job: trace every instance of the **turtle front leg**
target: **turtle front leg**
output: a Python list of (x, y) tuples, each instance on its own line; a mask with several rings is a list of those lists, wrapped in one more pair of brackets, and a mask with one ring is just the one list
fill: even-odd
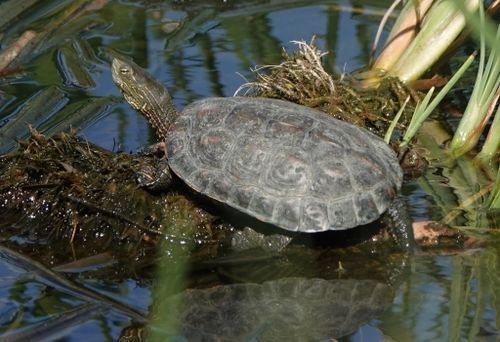
[(163, 192), (167, 190), (173, 182), (172, 175), (168, 166), (168, 162), (166, 158), (157, 161), (159, 162), (155, 165), (147, 164), (142, 166), (136, 173), (136, 178), (139, 186), (153, 192)]
[(139, 154), (148, 158), (148, 162), (141, 165), (139, 169), (136, 173), (136, 178), (139, 186), (153, 192), (162, 192), (167, 190), (171, 185), (173, 180), (166, 156), (166, 147), (164, 142), (160, 142), (147, 147), (141, 150)]

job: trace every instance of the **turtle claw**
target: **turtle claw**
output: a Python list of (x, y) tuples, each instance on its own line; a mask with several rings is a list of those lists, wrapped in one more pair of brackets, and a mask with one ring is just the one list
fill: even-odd
[(163, 141), (141, 148), (138, 152), (139, 155), (149, 156), (153, 156), (162, 157), (166, 156), (166, 143)]

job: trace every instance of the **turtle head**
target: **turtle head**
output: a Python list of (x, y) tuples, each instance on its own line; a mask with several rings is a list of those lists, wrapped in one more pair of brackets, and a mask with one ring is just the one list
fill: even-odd
[(131, 61), (118, 58), (114, 58), (112, 62), (112, 77), (114, 82), (122, 92), (126, 101), (135, 109), (145, 116), (156, 131), (157, 135), (163, 140), (167, 134), (170, 125), (178, 115), (167, 88), (164, 86), (138, 65)]

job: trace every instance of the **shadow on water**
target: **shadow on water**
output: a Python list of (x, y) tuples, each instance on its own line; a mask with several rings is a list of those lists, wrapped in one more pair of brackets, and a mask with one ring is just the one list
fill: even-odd
[[(48, 136), (79, 126), (79, 134), (91, 143), (54, 136), (55, 145), (41, 138), (21, 147), (31, 151), (57, 150), (64, 156), (87, 156), (77, 164), (59, 162), (48, 154), (40, 159), (25, 159), (23, 165), (3, 156), (0, 171), (0, 339), (20, 340), (60, 338), (110, 340), (144, 337), (184, 341), (209, 340), (246, 341), (321, 341), (336, 337), (342, 341), (365, 341), (498, 340), (500, 292), (498, 237), (490, 228), (499, 227), (499, 214), (459, 205), (482, 189), (488, 178), (473, 171), (470, 160), (447, 161), (434, 146), (442, 146), (448, 133), (435, 123), (425, 131), (434, 140), (426, 146), (436, 158), (423, 176), (405, 183), (403, 192), (414, 220), (441, 220), (479, 238), (487, 235), (492, 243), (477, 249), (424, 249), (412, 257), (394, 251), (383, 241), (332, 249), (324, 234), (316, 244), (294, 243), (278, 254), (255, 249), (231, 253), (228, 242), (234, 230), (250, 223), (197, 199), (180, 186), (167, 196), (151, 196), (135, 186), (134, 169), (144, 161), (135, 155), (109, 153), (89, 144), (94, 144), (111, 151), (134, 151), (154, 141), (154, 133), (143, 118), (125, 104), (111, 80), (109, 61), (115, 52), (132, 58), (168, 86), (179, 109), (194, 99), (211, 96), (231, 96), (246, 78), (252, 79), (251, 67), (280, 63), (282, 46), (291, 51), (291, 40), (309, 40), (315, 34), (318, 47), (329, 52), (324, 61), (330, 72), (351, 71), (365, 65), (377, 24), (389, 1), (292, 1), (274, 0), (170, 2), (162, 1), (15, 1), (0, 2), (0, 43), (3, 50), (29, 29), (36, 32), (25, 50), (7, 68), (0, 70), (0, 154), (16, 149), (15, 140), (30, 136), (27, 122)], [(163, 239), (155, 232), (157, 227), (174, 227)], [(101, 184), (93, 172), (109, 175)], [(57, 169), (48, 180), (43, 173), (52, 168)], [(333, 237), (346, 245), (348, 235)], [(144, 317), (151, 319), (151, 328), (144, 328)], [(109, 207), (96, 207), (94, 203), (107, 203)], [(77, 146), (77, 153), (64, 147)], [(120, 182), (108, 181), (115, 176)]]

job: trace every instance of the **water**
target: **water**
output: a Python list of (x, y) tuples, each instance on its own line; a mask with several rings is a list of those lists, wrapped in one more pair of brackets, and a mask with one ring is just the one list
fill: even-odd
[[(253, 78), (250, 67), (280, 63), (282, 46), (290, 52), (295, 48), (291, 40), (310, 40), (315, 35), (318, 47), (329, 52), (324, 61), (329, 71), (348, 72), (364, 67), (381, 14), (390, 5), (388, 1), (276, 1), (207, 1), (190, 2), (124, 1), (103, 1), (103, 7), (68, 20), (30, 53), (20, 59), (19, 69), (0, 78), (0, 119), (15, 127), (15, 137), (27, 136), (26, 121), (49, 133), (71, 127), (81, 127), (80, 135), (95, 144), (111, 150), (134, 151), (155, 141), (154, 133), (142, 116), (121, 101), (121, 95), (111, 79), (109, 62), (110, 50), (130, 57), (167, 85), (179, 109), (195, 99), (211, 96), (231, 96), (244, 81)], [(338, 255), (328, 250), (291, 249), (280, 258), (254, 262), (238, 262), (233, 266), (214, 267), (200, 282), (210, 283), (210, 274), (220, 272), (217, 283), (224, 277), (228, 284), (205, 291), (198, 290), (177, 296), (188, 304), (182, 315), (217, 326), (233, 328), (240, 333), (247, 327), (254, 328), (242, 339), (250, 341), (273, 339), (324, 340), (333, 336), (334, 316), (358, 305), (367, 304), (356, 315), (366, 315), (341, 341), (417, 341), (498, 340), (498, 322), (496, 313), (499, 308), (498, 248), (492, 246), (449, 255), (432, 252), (399, 262), (387, 262), (384, 255)], [(0, 332), (19, 320), (27, 327), (81, 306), (81, 298), (49, 277), (25, 278), (30, 267), (15, 268), (3, 259), (1, 265)], [(406, 183), (404, 190), (414, 220), (440, 220), (467, 197), (479, 190), (485, 180), (465, 161), (434, 163), (424, 176)], [(159, 311), (161, 294), (152, 294), (150, 284), (130, 279), (113, 282), (79, 276), (75, 281), (102, 294), (143, 310)], [(110, 303), (109, 314), (84, 314), (65, 331), (68, 339), (116, 339), (130, 323), (130, 319)], [(71, 5), (70, 1), (45, 1), (35, 6), (3, 30), (2, 49), (28, 28), (39, 32), (49, 28), (54, 18)], [(466, 209), (450, 224), (477, 227), (493, 227), (496, 220), (475, 209)], [(62, 97), (53, 104), (33, 102), (33, 94), (57, 86)], [(292, 334), (288, 328), (297, 326), (302, 321), (307, 323)], [(279, 310), (272, 307), (280, 307), (291, 314), (285, 320)], [(314, 293), (323, 295), (323, 303), (314, 301)], [(176, 265), (166, 276), (172, 283)], [(351, 279), (349, 285), (342, 285), (337, 278)], [(373, 258), (374, 265), (357, 274)], [(235, 297), (241, 300), (241, 307), (233, 307)], [(357, 292), (349, 292), (357, 286), (369, 293)], [(340, 262), (347, 273), (339, 277)], [(371, 268), (378, 274), (365, 279)], [(30, 110), (45, 106), (39, 115)], [(368, 305), (370, 294), (377, 304)], [(379, 294), (372, 288), (383, 288)], [(213, 306), (204, 302), (209, 297)], [(189, 316), (189, 309), (198, 313)], [(42, 294), (50, 291), (50, 298)]]

